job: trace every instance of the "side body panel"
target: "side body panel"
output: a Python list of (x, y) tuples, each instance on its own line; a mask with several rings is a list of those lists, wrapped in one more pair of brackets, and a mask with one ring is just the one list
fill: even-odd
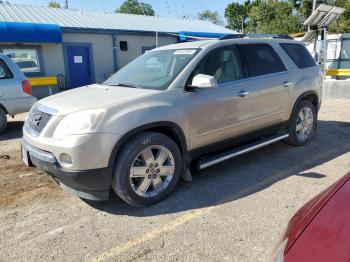
[[(289, 107), (290, 102), (291, 104), (292, 92), (293, 85), (291, 79), (289, 71), (282, 72), (268, 75), (265, 76), (253, 77), (249, 79), (249, 84), (253, 89), (253, 113), (254, 129), (258, 129), (263, 128), (287, 121), (286, 116), (288, 115)], [(285, 84), (287, 86), (282, 86)]]
[(24, 75), (12, 61), (9, 57), (4, 55), (0, 57), (0, 59), (6, 64), (13, 75), (13, 78), (9, 79), (0, 79), (0, 103), (4, 106), (7, 111), (9, 115), (13, 115), (25, 112), (29, 110), (31, 106), (35, 103), (36, 99), (35, 98), (24, 93), (22, 89), (22, 81), (26, 79)]
[(245, 133), (252, 130), (252, 97), (249, 95), (243, 97), (239, 95), (241, 90), (250, 90), (247, 80), (243, 79), (221, 85), (217, 88), (200, 90), (186, 93), (185, 120), (188, 124), (189, 129), (188, 132), (189, 145), (188, 149), (191, 150), (201, 147)]

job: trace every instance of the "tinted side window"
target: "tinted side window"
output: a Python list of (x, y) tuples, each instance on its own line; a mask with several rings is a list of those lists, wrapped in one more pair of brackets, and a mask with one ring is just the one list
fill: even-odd
[(315, 63), (311, 55), (303, 45), (299, 44), (291, 44), (287, 43), (289, 44), (279, 44), (282, 48), (288, 55), (293, 61), (297, 66), (299, 68), (303, 68), (315, 66)]
[(240, 54), (237, 46), (230, 46), (214, 50), (205, 57), (203, 59), (198, 65), (194, 71), (192, 75), (194, 76), (198, 74), (204, 74), (214, 76), (219, 84), (233, 81), (238, 80), (243, 78), (244, 76), (241, 64)]
[(272, 47), (266, 44), (247, 44), (245, 45), (241, 45), (242, 50), (246, 58), (248, 66), (248, 73), (250, 77), (258, 76), (275, 73), (279, 72), (286, 71), (286, 69), (280, 58), (273, 49)]
[(0, 80), (3, 79), (9, 79), (13, 77), (13, 76), (11, 72), (5, 63), (0, 59)]

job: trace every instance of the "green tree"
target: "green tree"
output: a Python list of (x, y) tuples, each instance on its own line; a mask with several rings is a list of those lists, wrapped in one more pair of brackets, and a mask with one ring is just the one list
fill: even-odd
[(131, 14), (144, 15), (153, 16), (156, 14), (155, 13), (151, 5), (146, 3), (140, 2), (137, 0), (126, 0), (120, 7), (115, 10), (116, 13), (126, 13)]
[(217, 11), (213, 12), (209, 10), (205, 10), (199, 13), (198, 14), (198, 19), (201, 20), (205, 20), (210, 22), (214, 24), (221, 24), (223, 23), (218, 12)]
[(48, 7), (55, 8), (60, 8), (60, 3), (53, 1), (52, 1), (48, 3)]
[[(243, 4), (233, 3), (228, 5), (225, 11), (225, 17), (227, 20), (227, 27), (239, 31), (240, 32), (243, 26), (245, 32), (288, 34), (307, 31), (307, 29), (303, 24), (307, 18), (312, 14), (312, 0), (246, 0)], [(331, 33), (350, 33), (350, 0), (317, 0), (316, 7), (321, 4), (326, 4), (344, 8), (345, 12), (339, 19), (330, 26), (329, 31)]]
[(227, 27), (234, 30), (238, 31), (242, 31), (247, 25), (247, 20), (249, 16), (249, 13), (252, 7), (257, 5), (261, 2), (256, 0), (252, 2), (250, 0), (246, 0), (243, 4), (240, 4), (235, 2), (231, 3), (226, 7), (225, 12), (225, 17), (227, 20)]
[(254, 6), (250, 9), (248, 17), (248, 22), (247, 30), (250, 32), (262, 33), (283, 34), (287, 34), (299, 32), (304, 30), (304, 26), (303, 26), (299, 16), (293, 12), (294, 8), (292, 3), (284, 1), (275, 1), (271, 0), (259, 3), (259, 5)]

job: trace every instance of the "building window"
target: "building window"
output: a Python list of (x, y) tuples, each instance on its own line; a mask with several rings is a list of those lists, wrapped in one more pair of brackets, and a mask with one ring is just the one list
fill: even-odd
[(21, 49), (11, 48), (5, 48), (7, 49), (3, 49), (3, 53), (8, 55), (16, 64), (20, 69), (23, 73), (37, 73), (41, 72), (38, 50), (36, 49), (30, 49), (32, 48), (25, 49), (19, 48)]
[(123, 51), (127, 51), (128, 50), (128, 46), (127, 41), (120, 41), (120, 50)]

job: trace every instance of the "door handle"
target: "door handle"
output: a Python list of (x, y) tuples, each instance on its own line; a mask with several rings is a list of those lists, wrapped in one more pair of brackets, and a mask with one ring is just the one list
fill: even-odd
[(245, 90), (241, 90), (237, 95), (241, 97), (244, 97), (248, 95), (249, 93), (249, 92)]
[(292, 85), (291, 84), (291, 83), (287, 81), (285, 81), (282, 83), (282, 87), (286, 87), (286, 88)]

